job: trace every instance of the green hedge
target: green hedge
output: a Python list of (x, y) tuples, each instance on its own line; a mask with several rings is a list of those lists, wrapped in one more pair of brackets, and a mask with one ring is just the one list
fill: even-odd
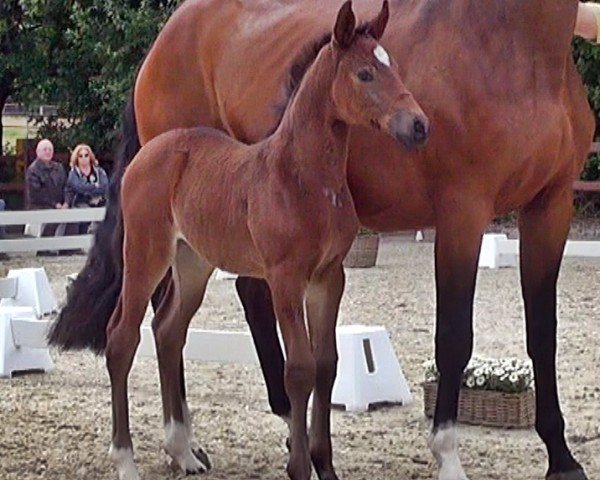
[[(578, 39), (574, 40), (574, 58), (587, 90), (590, 104), (595, 113), (596, 119), (596, 137), (600, 136), (600, 46)], [(597, 154), (592, 156), (581, 177), (586, 180), (596, 180), (600, 179), (600, 155)]]

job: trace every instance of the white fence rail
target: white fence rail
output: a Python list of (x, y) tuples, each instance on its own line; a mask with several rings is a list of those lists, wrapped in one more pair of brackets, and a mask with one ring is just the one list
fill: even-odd
[[(105, 208), (83, 208), (81, 209), (56, 209), (21, 211), (6, 211), (0, 212), (0, 226), (11, 225), (36, 225), (48, 223), (71, 223), (101, 221), (105, 215)], [(83, 235), (71, 235), (55, 237), (27, 237), (12, 239), (0, 239), (0, 252), (25, 252), (41, 250), (77, 249), (88, 249), (92, 241), (92, 235), (87, 234)]]

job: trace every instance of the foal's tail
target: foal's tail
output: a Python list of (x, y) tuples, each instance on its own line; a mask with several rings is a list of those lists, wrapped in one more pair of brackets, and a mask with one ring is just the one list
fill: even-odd
[(100, 355), (106, 347), (106, 328), (111, 315), (116, 306), (120, 294), (123, 276), (123, 260), (122, 256), (123, 236), (123, 227), (120, 200), (120, 186), (126, 168), (140, 148), (135, 116), (132, 93), (123, 116), (121, 138), (116, 154), (114, 169), (110, 180), (106, 215), (95, 232), (93, 245), (88, 255), (86, 264), (69, 289), (66, 305), (62, 309), (48, 336), (49, 343), (64, 350), (88, 348)]

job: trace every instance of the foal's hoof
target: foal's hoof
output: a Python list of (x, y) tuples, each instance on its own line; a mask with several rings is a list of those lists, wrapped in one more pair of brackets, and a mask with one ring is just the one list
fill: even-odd
[(577, 469), (579, 470), (575, 470), (568, 472), (560, 472), (548, 475), (545, 480), (589, 480), (585, 473), (582, 469)]
[(199, 447), (196, 449), (190, 449), (179, 455), (171, 455), (171, 469), (176, 470), (183, 471), (186, 475), (190, 475), (206, 473), (210, 470), (211, 466), (207, 454)]
[(195, 457), (203, 464), (206, 470), (207, 471), (211, 471), (212, 467), (210, 460), (208, 456), (201, 446), (197, 445), (192, 445), (192, 452)]

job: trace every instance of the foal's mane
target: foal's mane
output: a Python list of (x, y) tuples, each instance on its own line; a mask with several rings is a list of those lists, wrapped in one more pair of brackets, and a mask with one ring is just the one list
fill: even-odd
[[(321, 49), (331, 41), (332, 37), (332, 32), (327, 32), (310, 44), (304, 47), (295, 59), (290, 68), (284, 88), (285, 90), (284, 100), (275, 107), (277, 113), (280, 119), (283, 117), (285, 110), (298, 89), (306, 73), (315, 60)], [(355, 30), (355, 35), (369, 35), (369, 25), (367, 21), (359, 25)]]

